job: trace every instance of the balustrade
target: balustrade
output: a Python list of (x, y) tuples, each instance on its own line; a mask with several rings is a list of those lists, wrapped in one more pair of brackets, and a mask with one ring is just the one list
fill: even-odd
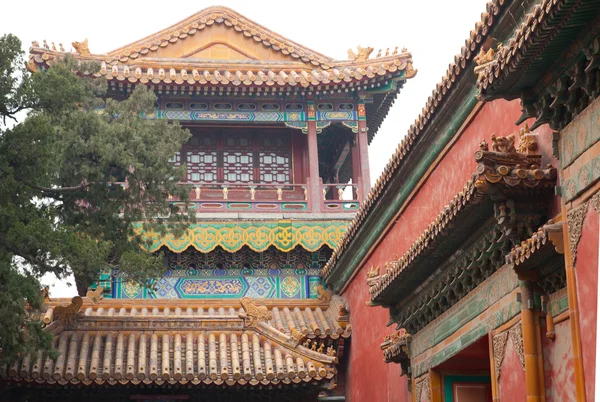
[[(179, 184), (190, 186), (189, 202), (186, 208), (192, 208), (200, 212), (228, 212), (232, 211), (243, 212), (255, 211), (260, 212), (351, 212), (357, 210), (360, 202), (360, 183), (319, 183), (319, 193), (322, 197), (319, 201), (317, 211), (311, 210), (309, 201), (310, 193), (310, 180), (307, 180), (307, 184), (268, 184), (252, 183), (248, 184), (226, 183), (211, 183), (183, 182)], [(169, 200), (173, 203), (185, 207), (177, 197), (170, 195)]]

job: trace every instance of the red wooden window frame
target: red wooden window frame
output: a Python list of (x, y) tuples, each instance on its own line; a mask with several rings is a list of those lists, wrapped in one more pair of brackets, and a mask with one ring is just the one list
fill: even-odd
[[(227, 131), (225, 132), (198, 133), (184, 145), (180, 154), (180, 160), (188, 165), (186, 176), (188, 182), (203, 183), (259, 184), (277, 184), (284, 185), (293, 184), (292, 139), (288, 132)], [(193, 180), (192, 173), (200, 173), (202, 169), (197, 162), (192, 165), (191, 155), (198, 155), (202, 153), (210, 153), (216, 156), (216, 180)], [(236, 174), (249, 174), (248, 180), (240, 180), (232, 181), (228, 180), (228, 174), (232, 173), (225, 159), (229, 157), (237, 157), (234, 163)], [(251, 156), (249, 164), (245, 169), (240, 167), (242, 156)], [(204, 143), (203, 138), (213, 138), (214, 147), (208, 146)], [(264, 165), (270, 165), (276, 167), (275, 171), (264, 170)], [(263, 180), (266, 174), (273, 174), (272, 180)], [(241, 143), (242, 138), (248, 140), (247, 146)], [(232, 139), (239, 142), (230, 146)], [(272, 158), (270, 163), (265, 162), (268, 157)], [(284, 164), (284, 168), (276, 166)]]

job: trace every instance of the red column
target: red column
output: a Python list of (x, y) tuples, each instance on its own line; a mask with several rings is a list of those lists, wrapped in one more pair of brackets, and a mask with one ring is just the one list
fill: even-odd
[(360, 155), (360, 174), (362, 182), (361, 197), (366, 198), (370, 189), (370, 174), (369, 170), (368, 147), (368, 134), (366, 122), (366, 117), (361, 119), (361, 105), (364, 114), (364, 104), (359, 104), (358, 138), (358, 151)]
[(318, 153), (316, 125), (316, 121), (307, 121), (308, 129), (307, 137), (308, 145), (308, 151), (309, 173), (310, 180), (308, 192), (311, 209), (312, 212), (320, 212), (322, 201), (322, 194), (320, 188), (319, 172)]
[[(352, 182), (355, 186), (360, 182), (359, 177), (361, 176), (360, 167), (360, 157), (358, 145), (358, 134), (354, 134), (355, 136), (352, 142), (351, 153), (351, 160)], [(359, 186), (355, 187), (358, 193), (353, 195), (360, 201), (364, 198), (363, 189)]]

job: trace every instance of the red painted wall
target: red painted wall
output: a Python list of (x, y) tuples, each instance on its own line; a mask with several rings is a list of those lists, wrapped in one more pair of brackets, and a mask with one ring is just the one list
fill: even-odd
[[(379, 347), (385, 334), (392, 332), (393, 328), (385, 329), (389, 319), (388, 310), (380, 307), (369, 307), (364, 303), (369, 300), (368, 288), (366, 284), (366, 273), (371, 266), (380, 266), (382, 270), (385, 263), (402, 255), (457, 193), (461, 191), (476, 169), (474, 154), (479, 148), (480, 142), (485, 138), (489, 143), (491, 135), (506, 136), (517, 132), (518, 127), (513, 124), (522, 113), (518, 100), (510, 102), (501, 99), (484, 105), (470, 123), (463, 131), (452, 147), (419, 190), (395, 224), (376, 248), (343, 293), (349, 307), (353, 331), (350, 353), (348, 382), (346, 393), (350, 401), (409, 401), (411, 396), (406, 392), (406, 380), (399, 378), (400, 369), (397, 364), (385, 364)], [(553, 163), (550, 129), (540, 128), (538, 132), (540, 136), (540, 150), (544, 155), (543, 164)]]
[[(542, 344), (544, 368), (544, 380), (546, 395), (546, 402), (555, 402), (572, 401), (576, 400), (575, 382), (571, 336), (570, 321), (568, 320), (555, 324), (555, 339), (552, 340), (542, 335)], [(546, 333), (545, 320), (542, 320), (542, 334)]]
[(584, 222), (581, 239), (577, 249), (577, 258), (575, 264), (581, 340), (583, 355), (584, 375), (587, 401), (594, 401), (595, 383), (596, 335), (597, 302), (598, 280), (598, 247), (599, 215), (590, 204)]
[(346, 400), (350, 402), (374, 401), (381, 402), (406, 402), (411, 401), (406, 377), (400, 377), (400, 366), (396, 364), (385, 364), (380, 347), (389, 319), (388, 310), (381, 308), (370, 308), (365, 305), (365, 301), (369, 300), (368, 291), (364, 281), (364, 271), (352, 284), (350, 288), (345, 294), (350, 313), (351, 324), (353, 329), (349, 351), (347, 384), (346, 389)]
[(499, 393), (500, 401), (521, 402), (527, 402), (527, 396), (525, 378), (525, 372), (519, 356), (514, 346), (514, 343), (510, 335), (506, 344), (504, 356), (501, 367), (499, 382)]

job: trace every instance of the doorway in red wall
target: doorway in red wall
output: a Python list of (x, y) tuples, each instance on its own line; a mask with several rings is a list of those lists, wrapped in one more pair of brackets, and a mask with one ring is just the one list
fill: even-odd
[(492, 402), (489, 345), (488, 337), (484, 336), (448, 360), (437, 366), (434, 370), (441, 380), (441, 399), (445, 402)]

